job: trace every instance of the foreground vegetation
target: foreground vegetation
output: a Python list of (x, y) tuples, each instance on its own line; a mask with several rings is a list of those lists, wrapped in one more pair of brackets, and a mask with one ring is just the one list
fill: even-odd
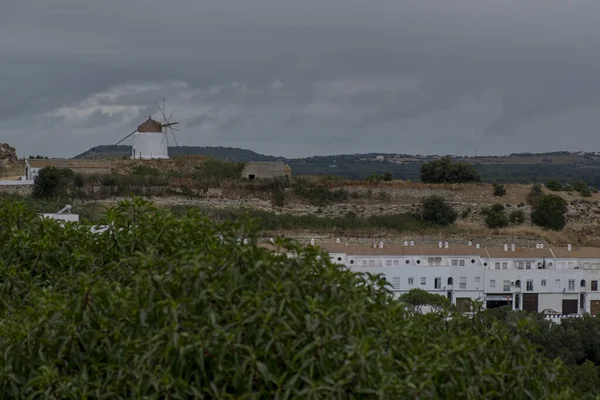
[(0, 203), (0, 244), (3, 256), (0, 266), (0, 352), (4, 358), (0, 370), (0, 396), (4, 398), (246, 398), (306, 399), (363, 397), (384, 399), (409, 398), (519, 399), (524, 398), (575, 399), (563, 363), (543, 357), (524, 336), (530, 333), (524, 321), (513, 330), (497, 322), (479, 324), (457, 314), (448, 319), (445, 311), (419, 316), (394, 299), (379, 277), (357, 275), (332, 264), (316, 248), (302, 249), (293, 242), (282, 240), (277, 244), (300, 256), (292, 259), (254, 245), (258, 234), (252, 220), (216, 224), (195, 211), (178, 219), (137, 198), (108, 211), (103, 221), (111, 228), (100, 236), (69, 224), (62, 228), (52, 220), (41, 221), (34, 211), (19, 203)]

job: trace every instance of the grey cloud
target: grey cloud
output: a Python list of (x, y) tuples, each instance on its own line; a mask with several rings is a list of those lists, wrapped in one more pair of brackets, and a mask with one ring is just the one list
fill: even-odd
[[(251, 147), (261, 152), (294, 156), (326, 152), (391, 151), (430, 153), (462, 151), (467, 142), (499, 152), (514, 152), (514, 143), (503, 139), (521, 134), (520, 150), (536, 150), (539, 145), (537, 126), (544, 123), (544, 145), (564, 146), (563, 133), (551, 121), (573, 120), (583, 110), (600, 109), (600, 28), (595, 19), (600, 11), (600, 3), (582, 0), (567, 3), (549, 0), (542, 5), (534, 1), (478, 2), (463, 0), (394, 1), (324, 0), (285, 1), (279, 0), (169, 0), (108, 0), (82, 3), (78, 0), (6, 0), (0, 18), (0, 131), (6, 140), (21, 151), (68, 157), (93, 146), (117, 141), (149, 115), (158, 115), (155, 103), (164, 97), (182, 126), (179, 143), (189, 145), (226, 145)], [(594, 135), (581, 135), (579, 142), (584, 149), (594, 145)], [(592, 131), (583, 123), (576, 124), (582, 132)]]

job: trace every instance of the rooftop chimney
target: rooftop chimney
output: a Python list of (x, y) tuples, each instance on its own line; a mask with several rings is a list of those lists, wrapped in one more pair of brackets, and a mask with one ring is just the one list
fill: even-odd
[(414, 240), (413, 242), (412, 240), (410, 243), (410, 246), (414, 246), (415, 244)]
[(380, 241), (379, 243), (379, 247), (380, 249), (383, 248), (384, 244), (383, 241)]
[(444, 243), (444, 246), (447, 250), (449, 247), (449, 243), (447, 241)]
[(316, 240), (312, 239), (310, 241), (311, 246), (314, 246), (315, 245), (315, 241)]
[(504, 246), (504, 251), (508, 251), (508, 244), (504, 244), (504, 245), (503, 248)]
[(468, 244), (469, 247), (472, 246), (472, 241), (469, 241)]
[(441, 248), (443, 247), (443, 243), (441, 242), (442, 241), (438, 242), (438, 247)]
[(568, 244), (568, 250), (569, 252), (572, 251), (572, 245), (570, 244)]
[(516, 251), (516, 249), (515, 244), (511, 244), (511, 251), (514, 251), (512, 252)]
[(480, 249), (480, 244), (476, 244), (476, 248), (479, 249)]
[(336, 243), (341, 243), (341, 241), (338, 237), (336, 240)]
[(408, 246), (408, 241), (404, 241), (404, 246)]

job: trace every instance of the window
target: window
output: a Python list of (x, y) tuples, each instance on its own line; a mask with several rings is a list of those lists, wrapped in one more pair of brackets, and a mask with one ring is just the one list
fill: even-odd
[(393, 265), (395, 266), (399, 266), (399, 260), (393, 260)]
[(494, 288), (496, 287), (496, 283), (495, 280), (490, 280), (489, 286), (491, 287), (489, 288)]
[(453, 278), (451, 277), (449, 277), (447, 281), (448, 286), (449, 285), (453, 285)]
[(569, 280), (568, 281), (568, 290), (570, 291), (574, 291), (575, 289), (575, 280), (571, 279)]
[(386, 266), (391, 266), (392, 264), (392, 260), (386, 260), (385, 263)]
[(394, 289), (400, 289), (401, 283), (401, 278), (399, 277), (393, 277), (392, 280), (392, 285)]
[(583, 266), (584, 269), (589, 269), (590, 264), (588, 263), (584, 263)]
[(367, 260), (362, 260), (362, 266), (367, 266)]
[(503, 283), (503, 291), (508, 292), (510, 291), (511, 283), (510, 285), (510, 280), (504, 280)]
[(526, 283), (526, 290), (529, 291), (533, 291), (533, 280), (527, 280)]
[(519, 269), (523, 269), (524, 265), (524, 263), (522, 262), (518, 262), (517, 264), (517, 268)]
[(375, 260), (371, 259), (370, 261), (369, 259), (369, 266), (373, 266), (371, 267), (375, 266)]
[(421, 285), (426, 285), (426, 277), (421, 277)]
[(459, 280), (459, 288), (462, 289), (466, 289), (467, 279), (466, 277), (460, 277)]
[(500, 263), (498, 262), (497, 261), (494, 265), (494, 269), (500, 269)]
[(502, 262), (502, 269), (504, 270), (508, 269), (508, 263), (506, 262)]
[(458, 266), (458, 260), (454, 259), (452, 259), (451, 262), (451, 266)]
[(526, 262), (525, 264), (525, 268), (527, 269), (531, 269), (531, 262)]
[(561, 284), (560, 279), (555, 279), (555, 288), (560, 288), (561, 286)]
[(409, 277), (408, 280), (408, 285), (411, 285), (411, 287), (414, 283), (414, 279), (413, 277)]
[(591, 283), (591, 290), (594, 291), (598, 291), (598, 281), (596, 280), (592, 280)]
[(516, 288), (520, 288), (521, 286), (521, 282), (522, 281), (519, 280), (515, 281), (515, 286)]
[(463, 259), (464, 260), (459, 260), (459, 266), (465, 266), (465, 260)]
[(546, 287), (547, 286), (547, 282), (544, 278), (544, 280), (541, 280), (541, 285), (542, 287)]
[(479, 284), (480, 282), (480, 277), (476, 277), (474, 278), (475, 284)]
[(586, 282), (585, 280), (581, 280), (580, 282), (580, 286), (584, 288), (586, 287)]
[(438, 277), (434, 278), (434, 288), (437, 289), (441, 289), (441, 277)]

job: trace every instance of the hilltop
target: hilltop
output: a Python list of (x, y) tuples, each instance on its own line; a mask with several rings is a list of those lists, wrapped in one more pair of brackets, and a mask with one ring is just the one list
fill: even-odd
[[(366, 153), (314, 156), (302, 158), (288, 158), (261, 154), (251, 150), (228, 147), (190, 146), (169, 147), (169, 155), (174, 158), (182, 156), (202, 156), (235, 162), (262, 161), (283, 161), (291, 167), (294, 175), (331, 175), (353, 180), (362, 180), (374, 174), (389, 172), (397, 179), (407, 181), (418, 181), (420, 165), (425, 162), (440, 158), (434, 155), (416, 155), (389, 153)], [(473, 164), (485, 183), (521, 183), (544, 182), (550, 178), (566, 181), (580, 178), (595, 186), (600, 187), (600, 156), (595, 153), (557, 151), (546, 153), (518, 153), (502, 156), (452, 157), (458, 161), (463, 161)], [(113, 148), (104, 145), (95, 147), (95, 154), (103, 158), (128, 158), (131, 153), (131, 146), (117, 146)], [(73, 158), (94, 158), (94, 152), (91, 148)]]

